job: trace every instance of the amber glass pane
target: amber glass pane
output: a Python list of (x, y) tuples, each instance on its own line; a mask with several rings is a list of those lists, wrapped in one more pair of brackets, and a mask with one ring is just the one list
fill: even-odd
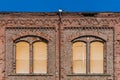
[(29, 73), (29, 44), (26, 42), (18, 42), (16, 45), (16, 73)]
[(77, 42), (73, 44), (73, 73), (86, 73), (86, 44), (83, 42)]
[(35, 42), (33, 45), (33, 50), (34, 48), (33, 52), (34, 50), (33, 54), (34, 56), (33, 60), (34, 58), (33, 62), (34, 66), (32, 67), (34, 68), (33, 71), (35, 73), (47, 73), (47, 44), (43, 42)]
[(92, 44), (91, 42), (90, 48), (91, 48), (90, 52), (91, 50), (90, 55), (90, 72), (93, 73), (103, 73), (103, 45), (104, 47), (103, 43), (99, 42), (93, 42)]

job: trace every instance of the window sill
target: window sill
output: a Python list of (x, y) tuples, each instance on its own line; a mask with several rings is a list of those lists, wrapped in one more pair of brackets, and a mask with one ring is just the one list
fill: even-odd
[(8, 74), (8, 76), (54, 76), (51, 74), (18, 74), (12, 73), (14, 74)]
[(69, 74), (66, 76), (112, 76), (112, 74)]

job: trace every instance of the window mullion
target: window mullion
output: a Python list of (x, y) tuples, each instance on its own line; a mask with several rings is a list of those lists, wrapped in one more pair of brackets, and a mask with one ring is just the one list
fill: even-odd
[(86, 56), (86, 73), (89, 74), (90, 72), (90, 44), (91, 43), (87, 42), (87, 49), (86, 53), (87, 51)]
[(32, 44), (30, 44), (30, 73), (33, 73), (33, 53), (32, 48)]

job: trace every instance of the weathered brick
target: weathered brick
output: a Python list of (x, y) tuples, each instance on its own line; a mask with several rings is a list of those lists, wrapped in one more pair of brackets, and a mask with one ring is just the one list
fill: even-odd
[[(61, 77), (61, 80), (120, 80), (120, 13), (98, 13), (93, 16), (89, 16), (89, 13), (87, 13), (88, 16), (83, 15), (85, 14), (79, 13), (62, 13), (61, 18), (61, 22), (59, 26), (59, 14), (57, 13), (0, 13), (0, 80), (42, 80), (40, 79), (44, 80), (59, 80), (59, 77)], [(8, 76), (5, 68), (8, 67), (5, 65), (11, 65), (10, 62), (6, 62), (7, 55), (9, 57), (8, 53), (11, 48), (12, 41), (24, 35), (37, 35), (46, 39), (51, 42), (48, 47), (50, 47), (48, 52), (51, 54), (49, 58), (53, 58), (49, 60), (52, 62), (53, 66), (50, 67), (50, 73), (52, 73), (52, 76), (45, 77), (45, 75), (43, 79), (42, 76)], [(72, 53), (71, 46), (71, 40), (84, 35), (89, 35), (87, 34), (98, 36), (108, 41), (108, 46), (112, 45), (114, 50), (113, 49), (114, 52), (111, 50), (107, 52), (111, 52), (106, 56), (111, 56), (107, 58), (109, 59), (108, 64), (109, 65), (112, 65), (107, 67), (108, 69), (108, 73), (113, 73), (112, 77), (110, 76), (88, 76), (66, 76), (70, 74), (71, 74), (71, 62), (70, 56), (72, 56), (71, 51)], [(43, 29), (22, 29), (22, 30), (18, 28), (30, 28), (30, 27), (35, 28), (33, 27), (45, 28)], [(10, 49), (6, 49), (7, 46), (10, 46)], [(61, 30), (61, 32), (59, 37), (59, 35), (59, 30)], [(61, 43), (59, 44), (59, 38), (60, 40), (61, 38)], [(110, 42), (111, 38), (115, 39)], [(110, 63), (112, 62), (109, 60), (113, 60), (114, 63)], [(10, 56), (11, 56), (12, 52), (10, 50)], [(59, 49), (60, 44), (61, 48), (59, 52)], [(51, 30), (49, 28), (55, 28)], [(59, 62), (59, 57), (61, 58)], [(113, 66), (114, 66), (113, 69), (111, 66)], [(108, 48), (112, 49), (112, 47)], [(10, 59), (12, 62), (11, 57)], [(9, 29), (6, 28), (10, 27), (9, 28)], [(61, 75), (58, 74), (61, 73)]]

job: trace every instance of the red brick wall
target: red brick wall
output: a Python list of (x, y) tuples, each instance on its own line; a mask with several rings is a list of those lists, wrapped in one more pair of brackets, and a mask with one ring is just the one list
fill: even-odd
[[(59, 59), (58, 59), (60, 55), (59, 54), (59, 45), (58, 40), (59, 36), (59, 26), (60, 26), (61, 33), (60, 35), (62, 36), (61, 38), (61, 44), (60, 42), (61, 47), (64, 46), (64, 39), (66, 38), (62, 38), (63, 36), (65, 37), (66, 36), (72, 33), (66, 33), (66, 35), (64, 35), (64, 30), (65, 27), (69, 28), (82, 27), (91, 27), (89, 28), (96, 27), (113, 27), (114, 29), (114, 54), (113, 58), (114, 62), (114, 76), (113, 74), (114, 80), (120, 80), (120, 13), (100, 13), (96, 14), (93, 16), (89, 16), (89, 14), (87, 14), (87, 16), (81, 13), (62, 13), (61, 18), (61, 23), (59, 24), (59, 14), (57, 13), (0, 13), (0, 80), (4, 80), (8, 78), (5, 77), (6, 70), (5, 72), (5, 66), (6, 60), (5, 62), (6, 46), (6, 27), (54, 27), (56, 32), (56, 51), (55, 56), (56, 54), (56, 61), (55, 59), (56, 65), (55, 63), (56, 69), (56, 74), (59, 74)], [(90, 75), (89, 77), (84, 79), (89, 80), (112, 80), (110, 79), (105, 77), (101, 78), (101, 77), (94, 78), (90, 78)], [(54, 79), (59, 80), (59, 77), (65, 77), (63, 76), (55, 75), (56, 78)], [(77, 34), (73, 34), (70, 39), (71, 39), (77, 36), (75, 35)], [(62, 80), (66, 80), (65, 78), (61, 78)], [(83, 80), (83, 78), (81, 79), (76, 79), (79, 80)], [(36, 79), (32, 79), (30, 80), (34, 80)], [(71, 80), (73, 79), (68, 78)], [(42, 34), (43, 36), (45, 35), (43, 34)], [(15, 80), (15, 79), (16, 78), (12, 79)], [(10, 80), (12, 80), (11, 78)], [(47, 32), (47, 29), (46, 30)]]

